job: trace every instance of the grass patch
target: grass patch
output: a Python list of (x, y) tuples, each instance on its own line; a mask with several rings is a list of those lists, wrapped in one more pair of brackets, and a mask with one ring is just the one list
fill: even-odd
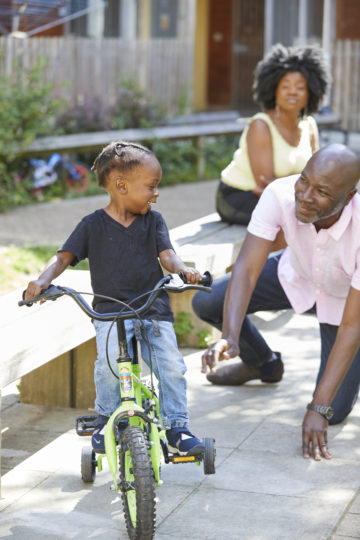
[[(43, 270), (47, 263), (56, 253), (58, 246), (52, 246), (46, 245), (42, 246), (24, 247), (9, 246), (0, 248), (0, 294), (5, 294), (21, 287), (26, 287), (29, 281), (38, 277), (39, 273)], [(87, 261), (83, 261), (74, 268), (81, 270), (89, 268)]]

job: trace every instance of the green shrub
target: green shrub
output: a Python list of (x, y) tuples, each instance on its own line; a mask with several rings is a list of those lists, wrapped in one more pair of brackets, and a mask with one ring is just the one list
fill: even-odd
[(121, 84), (117, 100), (115, 106), (109, 110), (111, 125), (111, 129), (142, 128), (146, 128), (165, 123), (166, 111), (160, 104), (152, 102), (146, 95), (137, 82), (131, 79), (124, 79)]
[(43, 82), (43, 72), (47, 66), (43, 59), (39, 59), (36, 67), (27, 69), (22, 67), (20, 59), (16, 59), (13, 66), (12, 76), (0, 78), (0, 207), (0, 211), (5, 211), (11, 206), (23, 202), (27, 202), (26, 187), (20, 183), (14, 181), (20, 161), (16, 156), (18, 151), (24, 149), (38, 136), (47, 135), (53, 131), (53, 122), (54, 114), (61, 103), (59, 99), (55, 99), (52, 95), (54, 88), (53, 83)]
[(180, 312), (176, 313), (175, 316), (174, 328), (177, 339), (179, 345), (183, 344), (185, 336), (194, 328), (190, 320), (190, 314), (181, 310)]

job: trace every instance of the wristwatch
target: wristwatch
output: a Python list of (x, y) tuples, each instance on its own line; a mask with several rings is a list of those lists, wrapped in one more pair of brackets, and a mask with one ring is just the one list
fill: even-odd
[(334, 413), (334, 409), (330, 406), (322, 406), (311, 403), (310, 402), (307, 406), (307, 410), (312, 410), (318, 413), (323, 416), (326, 420), (330, 420), (333, 417)]

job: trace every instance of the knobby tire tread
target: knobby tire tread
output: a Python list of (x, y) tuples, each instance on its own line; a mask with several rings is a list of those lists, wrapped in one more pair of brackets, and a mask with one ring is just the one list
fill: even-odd
[(126, 477), (126, 473), (125, 469), (126, 465), (125, 454), (129, 451), (131, 458), (136, 496), (136, 523), (134, 527), (131, 519), (127, 496), (126, 492), (122, 492), (122, 499), (127, 531), (131, 540), (151, 540), (155, 532), (155, 484), (150, 455), (149, 448), (143, 431), (137, 427), (133, 426), (129, 426), (122, 434), (122, 441), (127, 447), (126, 452), (120, 452), (120, 468), (121, 480), (125, 481)]

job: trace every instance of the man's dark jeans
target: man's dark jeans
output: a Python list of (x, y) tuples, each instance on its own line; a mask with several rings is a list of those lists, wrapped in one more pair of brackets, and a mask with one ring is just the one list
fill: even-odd
[[(259, 311), (271, 311), (292, 309), (278, 278), (277, 271), (278, 264), (281, 253), (268, 259), (259, 277), (247, 310), (248, 315)], [(193, 308), (198, 317), (220, 330), (222, 329), (223, 308), (226, 289), (231, 275), (227, 275), (214, 281), (211, 294), (199, 292), (193, 297)], [(239, 339), (240, 356), (244, 363), (250, 366), (261, 366), (271, 358), (273, 352), (269, 347), (253, 323), (245, 316)], [(360, 349), (359, 349), (352, 364), (339, 389), (332, 403), (335, 413), (330, 423), (333, 424), (341, 422), (351, 411), (358, 397), (360, 381)], [(320, 323), (321, 349), (321, 361), (316, 383), (318, 383), (325, 369), (328, 357), (336, 338), (338, 326)], [(315, 313), (314, 308), (311, 312)]]

